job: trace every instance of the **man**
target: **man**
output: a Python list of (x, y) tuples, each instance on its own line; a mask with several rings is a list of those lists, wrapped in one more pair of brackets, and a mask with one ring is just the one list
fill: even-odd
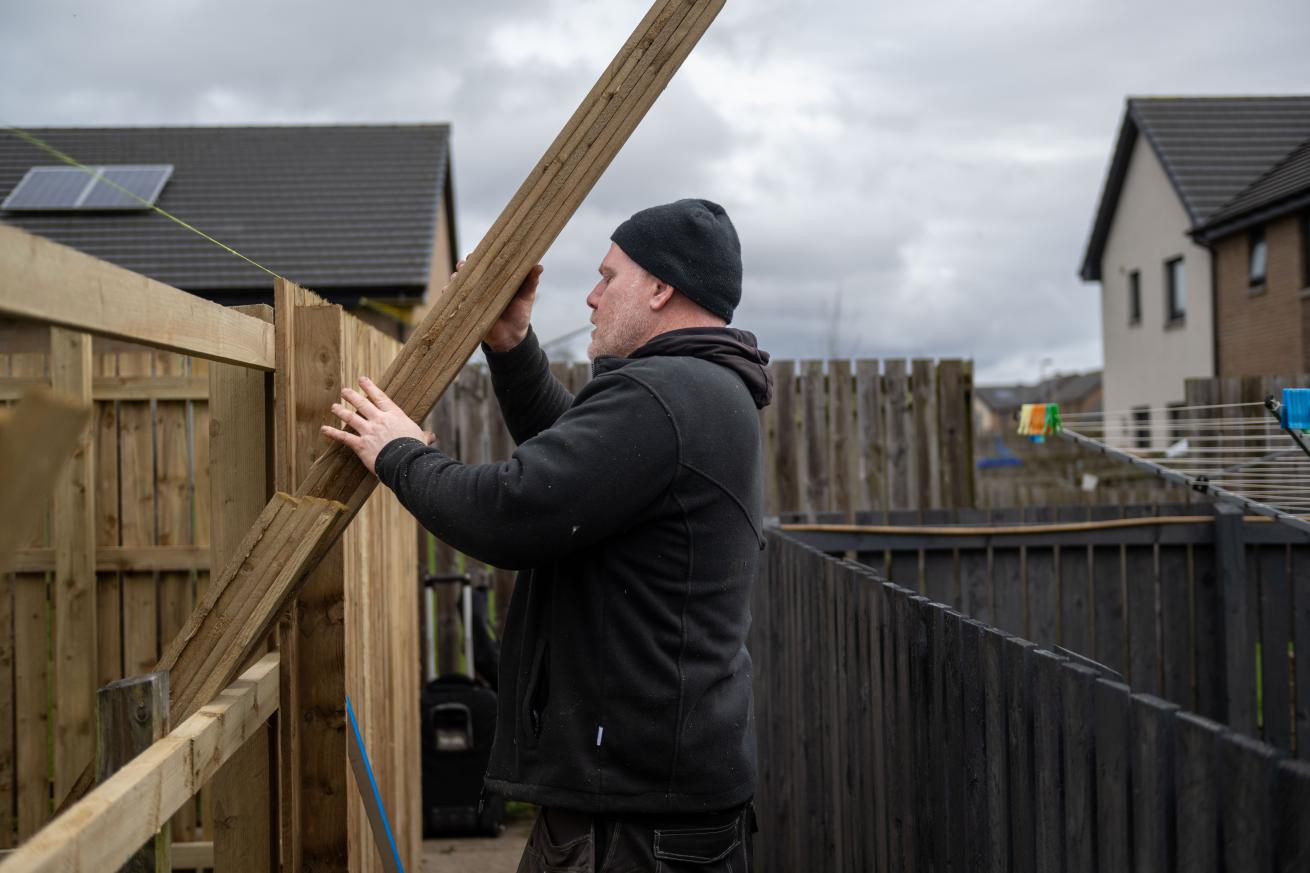
[(750, 658), (745, 648), (751, 589), (763, 545), (761, 456), (757, 411), (771, 400), (767, 358), (751, 334), (726, 327), (740, 298), (742, 272), (738, 236), (723, 208), (706, 200), (683, 200), (641, 211), (616, 229), (591, 294), (593, 380), (574, 398), (552, 377), (529, 322), (541, 268), (534, 269), (483, 342), (497, 398), (517, 448), (510, 461), (468, 467), (429, 446), (427, 436), (366, 379), (332, 408), (356, 433), (325, 427), (325, 433), (351, 447), (429, 530), (454, 547), (491, 565), (521, 570), (509, 607), (502, 648), (497, 729), (486, 780), (488, 790), (542, 805), (519, 871), (746, 870), (755, 774)]

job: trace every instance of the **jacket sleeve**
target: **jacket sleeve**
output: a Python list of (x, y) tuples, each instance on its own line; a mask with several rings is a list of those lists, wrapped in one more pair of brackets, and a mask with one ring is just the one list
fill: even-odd
[(486, 357), (494, 391), (509, 431), (516, 444), (522, 444), (553, 425), (573, 403), (574, 397), (550, 372), (547, 358), (533, 330), (529, 327), (529, 332), (520, 344), (507, 352), (494, 352), (484, 344), (483, 350)]
[(676, 475), (679, 457), (676, 429), (663, 403), (643, 384), (617, 372), (591, 380), (574, 406), (551, 427), (521, 444), (507, 462), (468, 466), (412, 438), (395, 439), (384, 447), (374, 466), (380, 480), (394, 491), (402, 504), (435, 536), (474, 558), (502, 568), (520, 569), (550, 562), (628, 528), (644, 510), (664, 495)]

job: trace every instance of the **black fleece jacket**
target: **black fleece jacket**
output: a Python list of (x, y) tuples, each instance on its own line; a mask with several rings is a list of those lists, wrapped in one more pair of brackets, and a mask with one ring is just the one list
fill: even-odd
[(498, 721), (486, 782), (490, 791), (540, 804), (594, 812), (665, 812), (727, 809), (753, 797), (755, 776), (750, 657), (745, 647), (751, 590), (763, 545), (761, 453), (757, 411), (771, 400), (767, 360), (750, 333), (725, 327), (662, 333), (628, 358), (598, 357), (593, 378), (575, 399), (552, 377), (534, 334), (508, 353), (487, 355), (498, 400), (518, 447), (508, 462), (467, 466), (416, 440), (400, 439), (386, 445), (375, 463), (378, 476), (431, 532), (465, 553), (495, 566), (519, 569), (502, 640)]

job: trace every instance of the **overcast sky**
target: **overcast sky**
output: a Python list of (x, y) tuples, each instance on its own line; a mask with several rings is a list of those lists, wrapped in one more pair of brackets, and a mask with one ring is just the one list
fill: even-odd
[[(689, 195), (724, 204), (742, 236), (746, 287), (734, 324), (755, 331), (774, 356), (971, 357), (981, 381), (1033, 380), (1040, 372), (1100, 366), (1098, 290), (1075, 276), (1126, 95), (1310, 93), (1310, 4), (1305, 0), (1064, 0), (917, 0), (913, 3), (730, 1), (547, 256), (536, 322), (544, 340), (587, 324), (584, 300), (614, 226), (639, 208)], [(646, 0), (497, 0), (493, 2), (202, 0), (16, 0), (4, 0), (0, 16), (0, 122), (22, 126), (450, 121), (460, 248), (471, 250), (647, 9)]]

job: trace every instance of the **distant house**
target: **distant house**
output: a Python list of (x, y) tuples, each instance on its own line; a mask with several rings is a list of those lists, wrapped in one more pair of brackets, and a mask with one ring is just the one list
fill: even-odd
[(1193, 236), (1213, 249), (1215, 279), (1217, 372), (1221, 376), (1290, 374), (1310, 372), (1310, 139), (1306, 140), (1196, 229)]
[(1100, 412), (1102, 408), (1102, 375), (1099, 370), (1080, 374), (1057, 375), (1035, 385), (1020, 385), (975, 386), (974, 393), (975, 434), (1014, 434), (1018, 425), (1016, 416), (1022, 405), (1032, 403), (1059, 403), (1062, 413)]
[[(453, 268), (457, 248), (448, 124), (228, 127), (31, 128), (36, 137), (131, 190), (271, 270), (306, 287), (398, 337), (432, 293), (443, 286)], [(271, 276), (197, 235), (11, 133), (0, 130), (0, 220), (226, 305), (273, 301)]]
[(1214, 269), (1210, 250), (1190, 234), (1207, 225), (1251, 185), (1310, 136), (1310, 97), (1188, 97), (1184, 98), (1128, 98), (1080, 272), (1083, 280), (1100, 282), (1104, 370), (1104, 402), (1110, 434), (1156, 433), (1160, 442), (1168, 439), (1168, 427), (1151, 427), (1152, 419), (1183, 400), (1185, 379), (1218, 373)]

